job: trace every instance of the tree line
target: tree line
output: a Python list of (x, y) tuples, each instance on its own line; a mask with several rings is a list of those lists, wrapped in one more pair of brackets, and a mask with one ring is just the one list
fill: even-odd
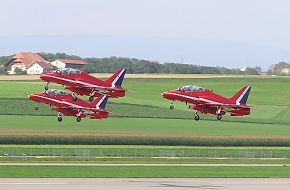
[[(47, 53), (42, 52), (37, 53), (46, 60), (50, 62), (54, 61), (57, 59), (74, 59), (83, 60), (89, 63), (83, 67), (82, 70), (91, 73), (111, 73), (115, 72), (118, 68), (126, 68), (128, 73), (134, 74), (151, 73), (181, 74), (236, 74), (255, 75), (259, 75), (258, 69), (254, 68), (246, 68), (245, 72), (238, 69), (230, 69), (223, 67), (219, 67), (201, 66), (188, 64), (172, 63), (167, 63), (161, 64), (151, 61), (133, 58), (116, 57), (102, 58), (94, 58), (96, 57), (88, 58), (82, 58), (78, 56), (74, 55), (68, 55), (64, 53)], [(0, 65), (4, 65), (10, 60), (12, 56), (2, 56), (0, 59)], [(2, 67), (3, 73), (6, 70)]]

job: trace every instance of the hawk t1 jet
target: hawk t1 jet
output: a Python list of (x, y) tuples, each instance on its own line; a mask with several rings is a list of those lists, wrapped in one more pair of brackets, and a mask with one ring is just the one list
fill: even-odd
[(197, 122), (200, 118), (199, 113), (208, 114), (212, 114), (216, 115), (218, 120), (221, 120), (223, 115), (228, 113), (232, 116), (242, 116), (250, 114), (251, 107), (246, 104), (248, 97), (250, 93), (251, 87), (247, 86), (244, 87), (240, 90), (231, 98), (227, 98), (202, 87), (187, 85), (188, 86), (183, 86), (171, 91), (161, 93), (164, 98), (171, 100), (170, 109), (174, 109), (173, 101), (180, 101), (189, 104), (188, 108), (196, 110), (194, 118)]
[(47, 104), (48, 104), (52, 106), (52, 110), (54, 110), (58, 112), (58, 121), (61, 122), (62, 120), (62, 116), (72, 116), (76, 117), (77, 122), (80, 122), (82, 117), (83, 118), (88, 116), (92, 119), (100, 119), (107, 118), (109, 113), (111, 113), (107, 110), (105, 110), (105, 108), (108, 98), (107, 96), (103, 95), (97, 98), (93, 101), (88, 103), (78, 98), (77, 100), (73, 100), (72, 95), (60, 90), (50, 89), (42, 93), (31, 94), (27, 97), (31, 100), (36, 102), (35, 110), (39, 110), (38, 103), (39, 102)]
[(59, 69), (54, 71), (50, 73), (40, 75), (40, 79), (41, 79), (47, 82), (46, 87), (45, 85), (45, 90), (48, 90), (48, 83), (55, 83), (64, 85), (67, 89), (73, 92), (73, 97), (76, 101), (76, 97), (74, 93), (76, 93), (79, 95), (85, 95), (89, 96), (89, 101), (93, 101), (94, 97), (98, 97), (104, 95), (110, 98), (117, 98), (125, 96), (125, 90), (121, 86), (127, 69), (120, 69), (116, 71), (113, 75), (106, 80), (102, 80), (92, 76), (83, 71), (78, 70), (69, 68), (65, 68), (63, 69)]

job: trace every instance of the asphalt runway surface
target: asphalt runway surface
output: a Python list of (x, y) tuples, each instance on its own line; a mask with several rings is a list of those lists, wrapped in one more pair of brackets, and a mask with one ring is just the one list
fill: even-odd
[(251, 190), (249, 189), (258, 190), (290, 190), (290, 179), (284, 178), (243, 178), (177, 178), (126, 178), (0, 178), (0, 190), (72, 190), (136, 190), (174, 190), (187, 190), (191, 189), (198, 190)]

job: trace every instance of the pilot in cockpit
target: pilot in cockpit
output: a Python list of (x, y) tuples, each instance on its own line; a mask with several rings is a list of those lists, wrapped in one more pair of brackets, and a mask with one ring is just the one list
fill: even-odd
[(55, 89), (49, 89), (43, 92), (46, 94), (55, 95), (66, 95), (68, 94), (64, 91)]
[(204, 90), (204, 88), (197, 86), (187, 85), (185, 86), (179, 87), (177, 90), (185, 92), (202, 91)]

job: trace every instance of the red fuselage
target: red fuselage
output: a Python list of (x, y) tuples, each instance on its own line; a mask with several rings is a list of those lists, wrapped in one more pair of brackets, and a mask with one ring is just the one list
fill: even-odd
[(43, 80), (49, 83), (55, 83), (64, 85), (67, 89), (80, 95), (84, 95), (96, 97), (103, 95), (105, 95), (111, 98), (117, 98), (125, 96), (125, 89), (119, 86), (115, 86), (113, 87), (109, 84), (82, 71), (80, 71), (80, 72), (76, 74), (60, 73), (53, 73), (43, 74), (39, 77)]
[(90, 104), (78, 98), (75, 102), (73, 99), (72, 95), (68, 94), (62, 95), (57, 94), (57, 95), (42, 93), (37, 93), (35, 94), (31, 94), (28, 96), (30, 100), (37, 102), (39, 102), (51, 105), (53, 110), (60, 112), (67, 116), (75, 116), (84, 117), (88, 116), (92, 119), (98, 119), (107, 118), (109, 113), (109, 111), (101, 109), (97, 109)]
[(219, 104), (223, 105), (224, 104), (234, 104), (236, 103), (229, 100), (229, 99), (219, 95), (209, 90), (195, 91), (191, 92), (187, 92), (176, 90), (171, 90), (173, 91), (163, 92), (162, 94), (163, 98), (167, 98), (166, 99), (175, 101), (176, 100), (183, 102), (185, 102), (197, 105), (210, 103), (215, 104)]

